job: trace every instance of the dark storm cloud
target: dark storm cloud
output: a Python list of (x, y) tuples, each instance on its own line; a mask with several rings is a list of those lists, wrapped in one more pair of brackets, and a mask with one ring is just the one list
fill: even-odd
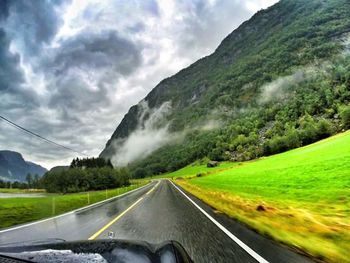
[(87, 88), (89, 84), (85, 82), (80, 75), (72, 74), (68, 74), (67, 76), (63, 76), (63, 75), (56, 79), (53, 90), (51, 91), (51, 95), (49, 103), (50, 108), (54, 108), (61, 113), (63, 118), (66, 119), (67, 117), (86, 113), (90, 111), (94, 111), (98, 107), (102, 105), (108, 107), (109, 102), (107, 90), (104, 87), (100, 88), (96, 91), (92, 91)]
[(13, 54), (9, 51), (10, 41), (7, 36), (4, 30), (0, 27), (0, 91), (6, 91), (10, 92), (14, 90), (23, 80), (23, 74), (18, 65), (19, 63), (19, 54)]
[(49, 63), (49, 69), (53, 70), (56, 75), (64, 74), (73, 68), (78, 68), (88, 70), (102, 70), (106, 68), (112, 69), (117, 73), (124, 75), (128, 74), (136, 68), (140, 63), (141, 59), (139, 51), (133, 43), (125, 39), (118, 36), (117, 32), (113, 31), (109, 31), (96, 34), (92, 34), (87, 32), (82, 33), (72, 39), (70, 39), (61, 43), (59, 48), (53, 51), (56, 53)]
[(106, 106), (111, 102), (109, 98), (111, 87), (115, 85), (120, 77), (126, 77), (140, 66), (142, 61), (139, 49), (131, 42), (121, 37), (114, 31), (106, 31), (98, 33), (93, 33), (83, 32), (73, 38), (67, 40), (60, 43), (59, 47), (50, 51), (46, 62), (42, 64), (43, 69), (50, 80), (52, 84), (50, 102), (50, 106), (62, 109), (73, 109), (78, 112), (84, 112), (102, 106)]
[(9, 13), (9, 7), (10, 3), (9, 0), (2, 0), (0, 4), (0, 21), (2, 21), (2, 20), (7, 18)]
[(40, 51), (43, 44), (48, 44), (52, 39), (63, 22), (61, 16), (58, 15), (57, 10), (60, 7), (65, 3), (70, 1), (64, 0), (42, 0), (36, 1), (14, 0), (9, 1), (5, 1), (8, 8), (6, 28), (13, 39), (18, 42), (22, 49), (26, 51), (26, 55), (36, 55)]
[[(56, 33), (61, 20), (57, 15), (55, 9), (66, 1), (38, 1), (2, 0), (0, 6), (0, 79), (1, 101), (0, 110), (6, 109), (11, 110), (21, 107), (24, 108), (32, 108), (39, 103), (34, 91), (24, 87), (25, 83), (25, 78), (23, 70), (20, 65), (20, 60), (25, 58), (26, 55), (32, 55), (36, 53), (40, 50), (43, 43), (49, 43)], [(13, 42), (18, 47), (14, 50), (9, 50)]]

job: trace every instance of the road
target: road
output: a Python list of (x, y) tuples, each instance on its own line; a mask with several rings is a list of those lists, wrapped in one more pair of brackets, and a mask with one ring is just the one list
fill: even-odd
[(166, 240), (175, 240), (181, 243), (195, 262), (295, 262), (300, 263), (312, 261), (250, 230), (243, 225), (221, 214), (216, 213), (208, 206), (191, 195), (178, 188), (166, 179), (151, 184), (101, 205), (70, 213), (62, 216), (32, 224), (25, 225), (0, 231), (0, 244), (21, 241), (40, 240), (50, 238), (58, 238), (69, 240), (104, 239), (108, 238), (108, 232), (113, 232), (118, 239), (124, 239), (143, 240), (152, 243), (160, 243)]

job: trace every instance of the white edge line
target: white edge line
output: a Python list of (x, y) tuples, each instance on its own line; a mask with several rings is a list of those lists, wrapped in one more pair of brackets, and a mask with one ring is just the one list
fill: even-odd
[(172, 185), (182, 194), (199, 210), (211, 221), (221, 230), (236, 243), (250, 255), (256, 260), (260, 263), (270, 263), (262, 257), (253, 250), (228, 230), (221, 224), (212, 217), (198, 205), (170, 180), (169, 180)]
[(14, 227), (2, 230), (0, 230), (0, 233), (3, 233), (19, 229), (31, 226), (37, 224), (42, 223), (47, 221), (56, 219), (78, 212), (82, 210), (93, 208), (93, 207), (98, 206), (118, 198), (136, 191), (142, 189), (151, 184), (151, 182), (139, 188), (137, 188), (122, 194), (93, 204), (67, 212), (63, 214), (48, 218), (29, 223)]

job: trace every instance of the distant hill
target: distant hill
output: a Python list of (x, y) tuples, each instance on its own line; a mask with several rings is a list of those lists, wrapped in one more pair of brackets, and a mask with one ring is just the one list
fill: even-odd
[(49, 172), (58, 172), (65, 171), (69, 169), (69, 166), (56, 166), (52, 168), (51, 168)]
[(169, 78), (163, 80), (139, 103), (131, 107), (116, 129), (100, 156), (111, 160), (115, 166), (128, 166), (139, 176), (157, 174), (176, 170), (198, 159), (208, 157), (213, 160), (243, 161), (281, 152), (314, 142), (350, 127), (350, 87), (350, 0), (282, 0), (266, 10), (261, 10), (226, 37), (212, 55), (203, 58)]
[(20, 153), (6, 150), (2, 150), (4, 151), (0, 151), (0, 177), (3, 179), (7, 179), (21, 181), (25, 181), (26, 175), (29, 173), (33, 175), (37, 174), (41, 177), (47, 170), (47, 169), (39, 165), (25, 160)]

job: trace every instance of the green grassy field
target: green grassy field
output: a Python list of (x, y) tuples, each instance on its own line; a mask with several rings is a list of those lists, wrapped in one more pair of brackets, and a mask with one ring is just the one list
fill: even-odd
[[(350, 262), (349, 252), (350, 248), (350, 131), (308, 146), (273, 156), (239, 164), (230, 169), (213, 173), (207, 176), (176, 180), (177, 183), (215, 208), (247, 224), (258, 231), (288, 245), (306, 252), (316, 258), (330, 262)], [(259, 205), (263, 211), (257, 211)], [(196, 172), (200, 172), (199, 166)]]
[(169, 173), (156, 176), (152, 177), (155, 179), (160, 178), (171, 178), (175, 179), (180, 177), (184, 178), (195, 177), (199, 174), (203, 175), (207, 175), (216, 172), (223, 171), (238, 165), (238, 163), (226, 162), (221, 162), (219, 166), (211, 168), (207, 168), (207, 164), (192, 164), (185, 167), (174, 172)]
[(10, 227), (11, 226), (45, 218), (57, 215), (94, 203), (125, 193), (148, 183), (146, 180), (145, 181), (132, 184), (128, 187), (124, 187), (105, 191), (95, 191), (87, 193), (61, 194), (50, 194), (46, 197), (14, 198), (0, 198), (0, 228)]

